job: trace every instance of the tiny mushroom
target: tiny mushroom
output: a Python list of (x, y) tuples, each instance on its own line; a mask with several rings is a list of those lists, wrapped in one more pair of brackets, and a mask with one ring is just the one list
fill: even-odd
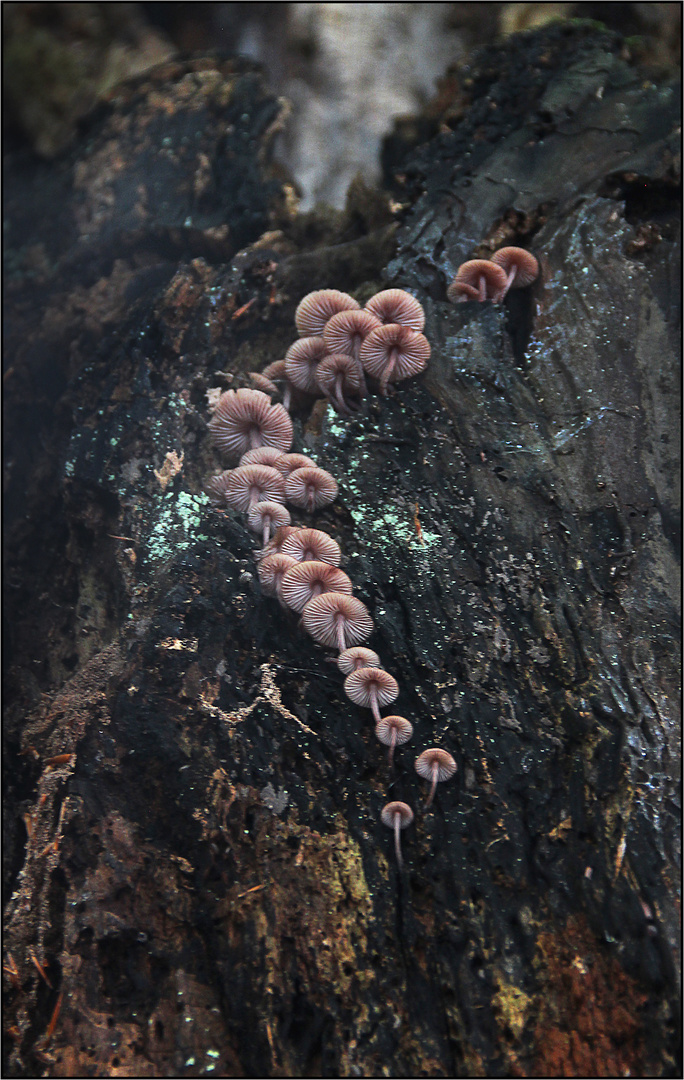
[(349, 309), (359, 309), (360, 305), (348, 294), (335, 289), (322, 289), (307, 294), (300, 302), (295, 313), (295, 323), (300, 336), (320, 335), (329, 319), (338, 312)]
[(248, 523), (253, 530), (262, 534), (262, 547), (265, 548), (269, 539), (271, 528), (276, 528), (290, 524), (290, 514), (286, 507), (275, 501), (264, 500), (252, 504), (248, 511)]
[(340, 653), (370, 637), (373, 629), (373, 622), (364, 604), (354, 597), (342, 593), (328, 592), (314, 598), (303, 609), (302, 621), (305, 629), (318, 643), (338, 649)]
[(510, 288), (522, 288), (532, 283), (539, 274), (539, 266), (537, 260), (530, 252), (525, 249), (513, 246), (498, 249), (492, 256), (491, 261), (501, 267), (506, 275), (506, 283), (501, 293), (500, 300), (504, 297)]
[(437, 783), (448, 779), (453, 776), (457, 768), (455, 760), (450, 753), (440, 748), (430, 748), (421, 753), (415, 762), (415, 769), (421, 777), (431, 780), (430, 792), (425, 804), (426, 809), (430, 806), (433, 800)]
[(341, 353), (352, 357), (358, 361), (361, 345), (370, 332), (381, 325), (381, 320), (367, 310), (346, 310), (338, 313), (329, 319), (323, 331), (323, 337), (331, 353)]
[(451, 302), (456, 303), (469, 299), (476, 299), (482, 302), (489, 299), (498, 302), (501, 298), (506, 286), (506, 275), (500, 266), (487, 259), (477, 259), (465, 262), (460, 266), (454, 279), (447, 290), (447, 297)]
[(310, 528), (301, 528), (296, 530), (283, 541), (282, 550), (299, 562), (310, 561), (314, 560), (328, 563), (338, 567), (341, 560), (341, 550), (337, 542), (325, 532)]
[(388, 289), (375, 294), (367, 303), (364, 310), (371, 313), (384, 324), (397, 324), (405, 326), (416, 331), (423, 331), (425, 324), (425, 316), (423, 308), (419, 301), (406, 291), (399, 289)]
[(296, 453), (283, 454), (280, 460), (276, 466), (286, 479), (288, 475), (296, 469), (307, 467), (316, 467), (316, 463), (310, 458), (302, 454)]
[(281, 404), (272, 405), (268, 396), (260, 391), (244, 388), (222, 392), (220, 396), (211, 420), (208, 425), (215, 443), (220, 450), (237, 458), (248, 450), (264, 445), (274, 446), (283, 451), (289, 450), (293, 435), (291, 419)]
[(400, 801), (394, 801), (385, 805), (381, 813), (381, 820), (383, 824), (393, 829), (395, 838), (395, 849), (398, 866), (401, 871), (403, 864), (400, 842), (400, 831), (410, 825), (414, 817), (413, 811), (409, 805)]
[(225, 495), (228, 484), (228, 478), (233, 470), (226, 470), (218, 474), (214, 475), (208, 479), (205, 485), (205, 489), (212, 502), (218, 505), (225, 507), (226, 503)]
[(290, 473), (285, 482), (285, 493), (286, 501), (300, 508), (307, 509), (310, 513), (334, 501), (337, 495), (338, 489), (337, 483), (330, 473), (317, 467), (306, 467), (297, 469)]
[(386, 324), (371, 332), (364, 342), (360, 354), (361, 362), (366, 372), (379, 380), (381, 393), (386, 394), (388, 382), (396, 382), (418, 374), (425, 369), (431, 352), (429, 343), (422, 333), (397, 324)]
[(263, 446), (248, 451), (242, 455), (239, 461), (239, 466), (250, 464), (260, 464), (275, 468), (280, 472), (279, 463), (282, 458), (286, 456), (283, 451), (271, 446)]
[(380, 742), (389, 747), (388, 756), (388, 762), (391, 769), (395, 746), (404, 744), (410, 739), (413, 732), (413, 726), (408, 720), (400, 716), (393, 715), (382, 717), (376, 724), (376, 735)]
[(267, 595), (279, 595), (281, 582), (284, 575), (295, 563), (292, 558), (281, 553), (275, 552), (263, 558), (259, 563), (257, 570), (263, 592)]
[(250, 372), (249, 376), (255, 389), (265, 393), (270, 397), (278, 392), (278, 387), (273, 381), (262, 373), (258, 372)]
[(358, 646), (346, 650), (340, 653), (337, 659), (337, 665), (339, 669), (344, 675), (348, 675), (359, 668), (366, 667), (379, 667), (381, 662), (377, 653), (365, 647)]
[(309, 601), (315, 597), (328, 592), (343, 593), (351, 596), (352, 584), (347, 575), (338, 568), (328, 563), (316, 561), (295, 562), (283, 578), (281, 585), (281, 595), (285, 604), (293, 610), (301, 612)]
[(285, 486), (282, 475), (276, 470), (266, 465), (253, 464), (241, 466), (232, 470), (226, 482), (225, 495), (225, 502), (237, 511), (248, 512), (252, 504), (261, 501), (283, 502), (285, 495)]
[(361, 365), (351, 356), (340, 353), (334, 353), (327, 356), (321, 360), (317, 368), (315, 376), (316, 384), (331, 404), (343, 415), (349, 415), (353, 407), (349, 398), (356, 395), (363, 396), (361, 387), (362, 371)]
[[(261, 372), (261, 376), (266, 379), (278, 391), (278, 384), (281, 384), (283, 399), (282, 403), (284, 408), (289, 412), (292, 395), (292, 385), (289, 381), (285, 369), (285, 360), (283, 359), (271, 363)], [(268, 393), (273, 391), (265, 391)]]
[(327, 354), (329, 350), (323, 337), (319, 336), (300, 338), (288, 348), (285, 357), (285, 372), (289, 381), (298, 389), (320, 397), (320, 391), (316, 382), (316, 372), (318, 364)]
[(344, 679), (344, 690), (348, 697), (355, 703), (372, 709), (377, 724), (381, 718), (378, 706), (385, 706), (397, 699), (399, 691), (398, 683), (389, 673), (378, 667), (359, 667)]

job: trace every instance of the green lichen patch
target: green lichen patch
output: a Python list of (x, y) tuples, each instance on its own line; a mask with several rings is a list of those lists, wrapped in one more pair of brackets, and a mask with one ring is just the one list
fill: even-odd
[(211, 505), (208, 497), (202, 493), (196, 494), (182, 492), (170, 492), (159, 498), (159, 508), (153, 525), (150, 530), (144, 552), (145, 559), (151, 562), (161, 562), (169, 559), (179, 551), (186, 551), (199, 542), (207, 540), (205, 519), (207, 508)]

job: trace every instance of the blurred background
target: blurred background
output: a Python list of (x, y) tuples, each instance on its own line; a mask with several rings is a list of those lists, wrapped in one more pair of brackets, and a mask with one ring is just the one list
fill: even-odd
[(79, 121), (120, 82), (174, 57), (216, 51), (241, 54), (259, 63), (270, 86), (290, 102), (291, 114), (277, 141), (277, 157), (295, 181), (304, 211), (322, 203), (341, 208), (351, 180), (359, 173), (369, 185), (381, 179), (380, 155), (384, 137), (414, 115), (437, 116), (454, 90), (453, 65), (466, 62), (473, 50), (518, 31), (535, 28), (554, 19), (592, 19), (625, 35), (631, 52), (656, 77), (679, 65), (681, 58), (681, 4), (671, 3), (3, 3), (3, 105), (6, 149), (27, 148), (48, 159), (64, 152), (75, 139)]

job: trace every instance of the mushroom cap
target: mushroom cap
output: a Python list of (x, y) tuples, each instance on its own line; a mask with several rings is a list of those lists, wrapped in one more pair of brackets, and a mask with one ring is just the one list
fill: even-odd
[(241, 466), (231, 471), (226, 483), (225, 500), (232, 508), (242, 512), (247, 512), (254, 501), (263, 501), (284, 502), (285, 494), (285, 484), (282, 476), (277, 470), (265, 465), (253, 464)]
[(283, 454), (279, 463), (276, 467), (280, 470), (285, 478), (296, 469), (307, 467), (317, 467), (314, 461), (303, 454), (293, 453)]
[(305, 630), (320, 644), (336, 648), (338, 644), (337, 624), (339, 619), (346, 647), (359, 643), (369, 637), (373, 629), (373, 622), (364, 604), (352, 596), (334, 592), (329, 592), (320, 595), (309, 601), (303, 611), (302, 619)]
[(248, 511), (248, 524), (255, 532), (262, 532), (264, 525), (264, 518), (270, 517), (270, 524), (277, 528), (283, 526), (289, 525), (291, 520), (289, 512), (286, 507), (277, 501), (264, 500), (252, 504)]
[(438, 765), (437, 779), (439, 783), (453, 776), (457, 768), (455, 760), (450, 753), (440, 748), (428, 748), (416, 758), (415, 765), (416, 770), (420, 776), (426, 779), (432, 779), (434, 764)]
[(414, 813), (409, 805), (400, 801), (394, 801), (385, 805), (381, 812), (381, 820), (384, 825), (393, 828), (395, 827), (395, 816), (399, 814), (399, 826), (402, 830), (412, 823), (414, 817)]
[(423, 331), (425, 324), (425, 314), (422, 306), (417, 299), (404, 290), (394, 288), (382, 291), (374, 295), (366, 304), (364, 310), (371, 313), (383, 324), (397, 324), (405, 326), (416, 331)]
[(265, 547), (260, 553), (256, 552), (256, 559), (263, 558), (271, 554), (280, 552), (287, 537), (291, 534), (300, 530), (299, 526), (282, 525), (278, 528)]
[(307, 528), (300, 528), (292, 532), (284, 541), (281, 550), (299, 562), (310, 561), (319, 561), (338, 567), (341, 560), (341, 549), (335, 540), (323, 531)]
[(479, 297), (479, 289), (464, 282), (460, 282), (455, 278), (447, 288), (447, 299), (453, 303), (459, 303), (470, 299), (478, 301)]
[(539, 271), (538, 261), (530, 252), (525, 249), (514, 246), (510, 246), (499, 249), (491, 257), (491, 261), (502, 268), (507, 276), (515, 266), (516, 270), (515, 277), (510, 288), (522, 288), (534, 281), (538, 275)]
[(272, 446), (262, 446), (248, 451), (242, 455), (239, 461), (239, 466), (250, 464), (260, 464), (278, 469), (278, 462), (285, 456), (283, 452)]
[(285, 573), (294, 565), (294, 561), (290, 557), (278, 552), (275, 552), (266, 556), (259, 562), (257, 570), (263, 592), (267, 595), (275, 595), (279, 593), (280, 584)]
[(323, 337), (319, 336), (303, 337), (292, 344), (288, 349), (285, 356), (285, 373), (292, 385), (305, 392), (318, 396), (319, 392), (315, 377), (318, 364), (327, 354), (329, 350)]
[(341, 384), (342, 392), (359, 391), (361, 384), (361, 377), (357, 361), (350, 355), (343, 353), (330, 353), (320, 361), (316, 369), (315, 378), (317, 386), (327, 397), (335, 392), (335, 386), (338, 376), (342, 375)]
[(226, 500), (225, 495), (228, 482), (228, 478), (233, 470), (224, 470), (224, 471), (211, 477), (206, 481), (205, 488), (206, 492), (212, 501), (221, 506), (226, 506)]
[(347, 675), (362, 667), (379, 667), (381, 662), (377, 653), (367, 648), (361, 646), (357, 646), (340, 653), (337, 659), (337, 666), (343, 674)]
[(337, 497), (338, 489), (337, 483), (332, 475), (326, 471), (314, 466), (297, 469), (290, 473), (285, 482), (285, 495), (286, 501), (298, 507), (306, 509), (311, 505), (313, 509), (318, 509), (332, 502)]
[(450, 289), (457, 284), (461, 285), (466, 284), (479, 290), (480, 277), (485, 277), (487, 298), (496, 302), (506, 285), (506, 274), (499, 265), (487, 259), (476, 259), (467, 261), (460, 266)]
[(403, 717), (395, 715), (389, 715), (381, 718), (376, 724), (375, 731), (377, 737), (381, 743), (388, 746), (392, 744), (392, 737), (394, 732), (394, 741), (396, 745), (401, 745), (407, 742), (411, 738), (413, 731), (413, 726), (408, 720)]
[(323, 337), (328, 347), (329, 352), (333, 354), (344, 354), (350, 356), (358, 356), (358, 351), (362, 342), (372, 330), (380, 326), (382, 321), (367, 309), (344, 310), (331, 317), (326, 324), (323, 333)]
[(215, 444), (222, 452), (238, 457), (255, 446), (264, 445), (274, 446), (283, 451), (289, 450), (293, 435), (291, 419), (281, 404), (272, 405), (268, 396), (260, 391), (247, 388), (222, 392), (208, 426)]
[(314, 291), (306, 295), (300, 302), (295, 313), (295, 323), (300, 336), (320, 335), (329, 319), (340, 311), (350, 309), (359, 309), (361, 305), (348, 294), (335, 289), (324, 289)]
[(285, 361), (282, 359), (271, 363), (264, 368), (261, 374), (269, 379), (269, 381), (276, 380), (282, 380), (286, 378), (285, 367)]
[(278, 388), (273, 381), (261, 372), (250, 372), (249, 376), (253, 384), (253, 388), (265, 393), (269, 396), (278, 393)]
[(351, 595), (352, 591), (351, 581), (345, 573), (329, 563), (316, 561), (295, 562), (282, 579), (281, 586), (281, 595), (284, 602), (295, 611), (301, 612), (307, 603), (316, 596), (329, 592), (341, 593)]
[[(388, 381), (396, 382), (418, 374), (425, 369), (431, 350), (428, 342), (424, 335), (407, 327), (396, 324), (386, 324), (371, 332), (362, 345), (360, 357), (364, 370), (382, 382)], [(383, 377), (390, 364), (392, 354), (395, 355), (394, 365), (388, 377)]]
[(371, 706), (373, 688), (374, 687), (378, 705), (385, 706), (397, 699), (399, 691), (398, 683), (389, 673), (378, 667), (369, 666), (359, 668), (349, 674), (344, 681), (344, 690), (348, 697), (357, 704), (367, 707)]

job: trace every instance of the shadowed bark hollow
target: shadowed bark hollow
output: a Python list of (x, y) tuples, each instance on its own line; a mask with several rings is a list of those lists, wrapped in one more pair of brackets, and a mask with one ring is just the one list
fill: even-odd
[[(125, 88), (91, 118), (75, 152), (47, 166), (15, 154), (6, 164), (6, 784), (5, 871), (7, 1076), (677, 1075), (679, 811), (679, 92), (634, 70), (616, 37), (567, 25), (523, 36), (483, 53), (460, 81), (447, 119), (421, 148), (392, 143), (393, 202), (356, 184), (343, 216), (296, 218), (287, 183), (270, 165), (270, 143), (284, 113), (248, 62), (207, 60), (168, 64)], [(295, 411), (295, 446), (337, 477), (340, 497), (312, 521), (342, 544), (344, 570), (376, 623), (369, 643), (401, 685), (393, 710), (412, 719), (414, 734), (389, 771), (368, 711), (347, 700), (336, 665), (257, 584), (254, 537), (242, 516), (213, 509), (203, 488), (221, 464), (207, 436), (208, 390), (247, 384), (246, 373), (281, 358), (294, 337), (294, 308), (309, 288), (336, 287), (365, 300), (386, 285), (405, 287), (424, 303), (432, 355), (427, 372), (347, 419), (318, 403)], [(445, 291), (460, 262), (519, 241), (539, 255), (540, 280), (500, 304), (448, 304)], [(448, 748), (459, 767), (427, 813), (414, 757), (431, 744)], [(402, 835), (405, 870), (399, 874), (380, 810), (392, 798), (410, 802), (417, 818)]]

